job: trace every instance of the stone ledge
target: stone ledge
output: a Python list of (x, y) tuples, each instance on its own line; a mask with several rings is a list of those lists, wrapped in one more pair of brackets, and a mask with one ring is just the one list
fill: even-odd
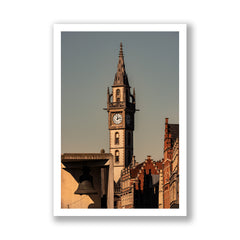
[(61, 155), (61, 158), (62, 162), (74, 161), (78, 161), (95, 160), (106, 160), (114, 158), (112, 157), (114, 156), (110, 153), (65, 153)]

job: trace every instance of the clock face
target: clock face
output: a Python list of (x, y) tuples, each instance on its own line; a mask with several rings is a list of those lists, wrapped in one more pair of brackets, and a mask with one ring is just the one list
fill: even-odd
[(116, 124), (120, 124), (122, 121), (122, 115), (118, 113), (114, 115), (113, 118), (113, 122)]
[(126, 121), (127, 125), (130, 125), (131, 120), (130, 115), (127, 114), (126, 117)]

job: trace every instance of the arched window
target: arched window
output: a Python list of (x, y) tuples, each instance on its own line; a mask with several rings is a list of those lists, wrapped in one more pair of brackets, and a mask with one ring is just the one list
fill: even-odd
[(119, 150), (116, 150), (115, 153), (115, 161), (118, 162), (119, 162)]
[(119, 144), (119, 133), (117, 131), (115, 134), (115, 144)]
[(117, 89), (116, 92), (116, 96), (117, 102), (120, 102), (120, 89)]

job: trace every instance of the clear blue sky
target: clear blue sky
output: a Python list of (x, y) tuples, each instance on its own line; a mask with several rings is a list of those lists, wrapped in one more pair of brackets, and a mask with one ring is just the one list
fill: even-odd
[(62, 120), (62, 153), (71, 152), (87, 153), (99, 152), (103, 147), (107, 153), (109, 151), (108, 128), (108, 118), (107, 111), (102, 110), (107, 106), (107, 87), (112, 87), (117, 67), (120, 42), (122, 42), (125, 61), (126, 71), (128, 75), (130, 86), (136, 90), (136, 108), (141, 110), (135, 113), (134, 150), (134, 154), (138, 162), (144, 161), (148, 154), (152, 156), (154, 160), (160, 160), (163, 156), (164, 126), (165, 118), (168, 117), (170, 123), (178, 123), (179, 119), (179, 37), (177, 32), (62, 32), (61, 62), (62, 76), (61, 82), (62, 86)]

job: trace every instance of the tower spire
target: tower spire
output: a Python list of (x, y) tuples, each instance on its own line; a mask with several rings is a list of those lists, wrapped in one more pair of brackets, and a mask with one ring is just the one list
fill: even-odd
[(122, 41), (120, 44), (119, 57), (119, 59), (117, 67), (117, 73), (115, 74), (114, 85), (114, 86), (119, 85), (125, 85), (129, 86), (128, 79), (125, 68), (124, 58), (123, 54)]
[(120, 42), (120, 46), (119, 57), (123, 57), (122, 43), (123, 42)]

